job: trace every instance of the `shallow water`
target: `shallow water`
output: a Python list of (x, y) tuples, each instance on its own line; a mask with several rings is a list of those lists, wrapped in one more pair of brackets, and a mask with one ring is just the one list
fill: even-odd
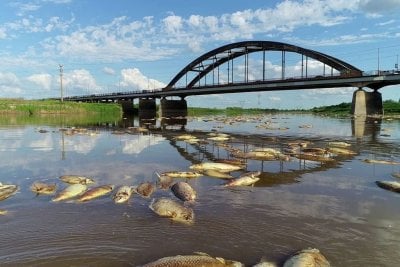
[[(188, 254), (199, 251), (251, 265), (257, 263), (262, 257), (281, 265), (294, 251), (309, 247), (318, 248), (334, 266), (398, 266), (400, 251), (400, 195), (377, 187), (375, 180), (397, 180), (390, 175), (400, 171), (400, 165), (368, 164), (362, 159), (381, 159), (400, 162), (400, 120), (360, 120), (355, 122), (348, 119), (336, 119), (304, 115), (277, 114), (260, 117), (250, 116), (233, 121), (220, 117), (194, 118), (177, 121), (170, 120), (141, 122), (141, 126), (150, 128), (149, 132), (133, 134), (114, 132), (116, 128), (140, 125), (138, 121), (127, 119), (117, 125), (90, 126), (93, 135), (81, 134), (68, 135), (58, 127), (50, 126), (7, 125), (0, 128), (0, 181), (4, 184), (17, 184), (20, 188), (17, 194), (0, 202), (0, 209), (7, 210), (8, 214), (0, 216), (0, 266), (137, 266), (165, 256)], [(188, 171), (191, 164), (231, 157), (225, 148), (212, 141), (199, 144), (189, 144), (174, 138), (186, 132), (206, 140), (208, 132), (226, 132), (233, 138), (226, 143), (231, 147), (245, 151), (262, 147), (282, 149), (290, 142), (311, 141), (310, 147), (326, 147), (329, 141), (347, 141), (356, 155), (349, 156), (333, 156), (334, 162), (322, 163), (298, 159), (291, 157), (290, 161), (270, 161), (248, 160), (246, 170), (230, 173), (236, 177), (246, 171), (262, 171), (261, 178), (253, 187), (226, 188), (221, 186), (226, 181), (208, 176), (187, 180), (198, 193), (198, 200), (192, 206), (196, 219), (193, 225), (181, 224), (158, 216), (148, 208), (151, 200), (134, 195), (127, 204), (114, 204), (110, 195), (85, 203), (66, 202), (54, 203), (51, 196), (37, 196), (30, 191), (30, 184), (39, 180), (57, 184), (59, 191), (67, 185), (57, 178), (68, 173), (93, 177), (97, 184), (136, 185), (144, 181), (157, 181), (156, 172), (177, 170)], [(171, 191), (158, 189), (151, 198), (166, 197), (175, 198)]]

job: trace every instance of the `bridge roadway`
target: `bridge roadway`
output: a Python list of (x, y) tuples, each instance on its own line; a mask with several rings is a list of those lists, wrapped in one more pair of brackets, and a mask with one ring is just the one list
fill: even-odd
[(273, 80), (241, 82), (213, 85), (201, 86), (189, 88), (182, 87), (170, 88), (169, 87), (151, 90), (136, 91), (86, 95), (65, 97), (64, 100), (69, 101), (96, 101), (94, 102), (107, 101), (130, 100), (141, 98), (162, 98), (174, 96), (184, 98), (188, 96), (232, 93), (254, 92), (267, 91), (296, 90), (334, 88), (349, 87), (355, 87), (359, 88), (366, 87), (376, 90), (386, 86), (400, 84), (400, 73), (385, 71), (384, 74), (376, 75), (369, 75), (352, 77), (334, 76), (320, 76), (304, 78), (291, 78), (280, 80)]

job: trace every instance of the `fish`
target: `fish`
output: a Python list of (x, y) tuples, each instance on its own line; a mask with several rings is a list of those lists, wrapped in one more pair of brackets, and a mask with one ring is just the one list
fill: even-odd
[(174, 200), (167, 198), (160, 198), (158, 199), (153, 199), (149, 207), (153, 212), (162, 217), (167, 217), (175, 221), (186, 223), (190, 224), (193, 223), (194, 217), (194, 213), (192, 209), (184, 206), (180, 203)]
[(171, 187), (171, 190), (176, 197), (183, 201), (194, 202), (197, 196), (197, 194), (196, 192), (188, 183), (180, 181), (176, 183)]
[(74, 175), (64, 175), (60, 177), (60, 181), (61, 180), (66, 183), (73, 184), (83, 184), (85, 185), (94, 183), (94, 181), (92, 178), (84, 176)]
[(155, 186), (151, 183), (147, 182), (143, 182), (135, 188), (135, 191), (142, 196), (146, 198), (150, 197), (153, 193), (155, 190)]
[(387, 160), (381, 160), (367, 159), (362, 160), (367, 163), (385, 164), (392, 165), (400, 165), (400, 162), (391, 161)]
[(297, 252), (293, 255), (287, 260), (284, 263), (283, 267), (330, 267), (330, 264), (326, 258), (322, 255), (318, 249), (312, 248), (308, 248)]
[(79, 202), (83, 202), (87, 201), (100, 197), (109, 193), (113, 191), (114, 187), (114, 185), (107, 184), (109, 185), (104, 185), (95, 187), (90, 189), (85, 192), (77, 199)]
[(0, 209), (0, 215), (5, 215), (9, 212), (7, 210)]
[(6, 185), (0, 184), (0, 201), (8, 198), (15, 194), (18, 190), (20, 188), (16, 185), (10, 185), (12, 184)]
[(175, 139), (178, 140), (183, 140), (194, 139), (198, 138), (196, 136), (188, 134), (184, 134), (182, 135), (176, 136)]
[(198, 172), (176, 171), (170, 171), (168, 172), (164, 172), (160, 175), (167, 176), (174, 178), (196, 178), (202, 176), (202, 174)]
[(357, 153), (351, 150), (345, 148), (335, 147), (330, 147), (326, 149), (328, 150), (326, 151), (331, 152), (336, 154), (349, 155), (356, 155)]
[(387, 190), (395, 192), (400, 193), (400, 182), (394, 181), (376, 181), (376, 184), (380, 187)]
[(211, 170), (204, 170), (202, 173), (207, 176), (219, 178), (224, 179), (233, 179), (234, 177), (227, 173), (216, 170), (209, 169)]
[(324, 155), (328, 153), (327, 150), (328, 149), (320, 148), (303, 148), (305, 149), (300, 150), (304, 153), (316, 155)]
[(115, 203), (122, 203), (127, 202), (130, 198), (134, 189), (130, 186), (125, 186), (127, 185), (119, 187), (119, 188), (115, 194), (114, 193), (113, 199)]
[(332, 158), (331, 158), (328, 156), (315, 155), (307, 154), (299, 153), (301, 154), (293, 154), (292, 156), (302, 160), (307, 160), (321, 162), (331, 162), (336, 161)]
[(331, 141), (333, 142), (328, 142), (328, 146), (333, 147), (349, 147), (352, 145), (346, 142), (338, 141)]
[(161, 189), (169, 189), (173, 181), (173, 178), (169, 176), (158, 174), (160, 173), (155, 172), (158, 177), (157, 184)]
[(165, 257), (141, 266), (142, 267), (180, 267), (178, 266), (187, 267), (196, 267), (200, 266), (207, 267), (222, 267), (226, 266), (233, 267), (240, 267), (245, 266), (241, 263), (236, 261), (226, 260), (222, 258), (218, 257), (213, 257), (209, 255), (202, 253), (203, 254), (198, 253), (193, 255), (181, 255)]
[(254, 265), (251, 266), (253, 267), (278, 267), (278, 265), (270, 261), (269, 261), (263, 257), (259, 262), (260, 263), (258, 263)]
[(215, 141), (220, 142), (227, 141), (231, 138), (227, 136), (214, 136), (212, 137), (208, 137), (207, 140)]
[(245, 161), (240, 159), (218, 159), (214, 161), (217, 163), (224, 163), (229, 164), (236, 165), (240, 166), (245, 165)]
[(236, 171), (244, 168), (244, 166), (240, 166), (231, 164), (224, 163), (210, 162), (203, 162), (203, 163), (191, 165), (189, 168), (192, 169), (200, 171), (204, 170), (208, 170), (212, 169), (213, 170), (217, 170), (221, 172), (227, 172)]
[(71, 184), (63, 190), (57, 194), (55, 198), (52, 199), (52, 201), (56, 202), (73, 198), (79, 195), (80, 195), (87, 190), (87, 186), (83, 184)]
[(31, 191), (37, 194), (41, 194), (48, 195), (54, 194), (56, 192), (57, 186), (56, 184), (48, 184), (41, 182), (37, 182), (39, 181), (32, 183), (30, 190), (31, 188)]
[(400, 178), (400, 172), (393, 172), (391, 175), (396, 178)]
[(261, 179), (257, 176), (260, 176), (262, 172), (258, 171), (256, 172), (249, 172), (242, 175), (238, 178), (230, 180), (229, 182), (224, 185), (225, 186), (246, 186), (255, 185), (253, 184), (260, 180)]

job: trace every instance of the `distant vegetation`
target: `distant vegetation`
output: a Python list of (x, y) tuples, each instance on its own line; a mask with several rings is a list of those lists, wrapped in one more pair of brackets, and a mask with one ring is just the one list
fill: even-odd
[[(340, 103), (342, 104), (335, 105), (316, 107), (309, 109), (264, 109), (254, 108), (246, 109), (238, 107), (229, 107), (225, 109), (208, 108), (190, 107), (188, 109), (188, 116), (223, 115), (230, 116), (248, 114), (273, 113), (308, 113), (328, 115), (343, 116), (350, 115), (351, 109), (351, 103)], [(400, 103), (396, 101), (392, 100), (383, 101), (384, 114), (400, 114)]]
[(116, 104), (87, 103), (67, 102), (63, 102), (52, 100), (34, 100), (12, 99), (0, 99), (0, 114), (38, 115), (49, 114), (82, 114), (80, 115), (97, 113), (98, 114), (107, 114), (122, 115), (122, 109), (120, 105)]

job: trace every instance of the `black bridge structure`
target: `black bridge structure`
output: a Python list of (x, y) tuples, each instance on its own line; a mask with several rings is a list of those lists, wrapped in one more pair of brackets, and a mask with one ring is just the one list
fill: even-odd
[[(367, 113), (374, 113), (376, 108), (369, 109), (372, 103), (379, 102), (380, 93), (376, 91), (386, 86), (400, 84), (400, 73), (398, 69), (387, 71), (379, 70), (367, 73), (348, 63), (332, 56), (316, 51), (285, 43), (269, 41), (243, 41), (222, 46), (206, 53), (191, 62), (186, 66), (163, 88), (155, 88), (147, 90), (108, 93), (65, 97), (63, 100), (70, 101), (108, 102), (127, 101), (133, 101), (137, 99), (166, 99), (166, 97), (178, 97), (182, 100), (189, 96), (219, 94), (270, 91), (353, 87), (366, 94), (370, 94), (361, 89), (365, 87), (372, 89), (376, 95), (364, 95), (367, 101), (360, 106)], [(359, 107), (355, 101), (353, 94), (353, 105), (356, 111)]]

